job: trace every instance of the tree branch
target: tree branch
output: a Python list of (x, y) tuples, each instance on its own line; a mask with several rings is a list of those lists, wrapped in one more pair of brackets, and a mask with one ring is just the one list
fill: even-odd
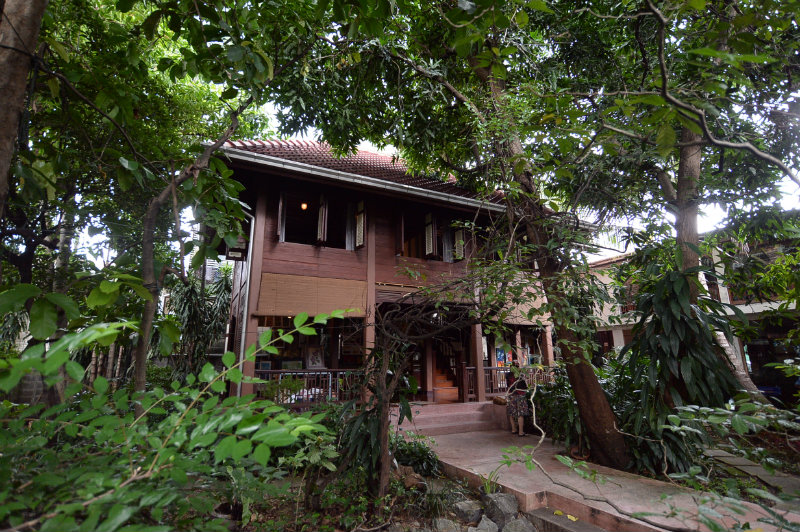
[(431, 79), (440, 83), (459, 101), (469, 106), (474, 113), (478, 118), (482, 124), (486, 124), (486, 119), (484, 115), (473, 102), (450, 83), (441, 75), (432, 73), (405, 57), (396, 53), (390, 53), (390, 56), (407, 64), (418, 73), (426, 78)]
[(711, 132), (707, 122), (706, 112), (676, 98), (669, 92), (668, 85), (669, 77), (665, 57), (665, 36), (667, 20), (658, 8), (650, 0), (646, 0), (648, 8), (656, 18), (659, 24), (657, 40), (658, 44), (658, 58), (661, 80), (661, 96), (669, 103), (681, 110), (688, 112), (697, 118), (688, 117), (701, 128), (704, 137), (713, 145), (720, 147), (748, 151), (759, 159), (777, 166), (783, 173), (800, 186), (800, 178), (784, 163), (774, 156), (759, 149), (750, 142), (733, 142), (717, 139)]

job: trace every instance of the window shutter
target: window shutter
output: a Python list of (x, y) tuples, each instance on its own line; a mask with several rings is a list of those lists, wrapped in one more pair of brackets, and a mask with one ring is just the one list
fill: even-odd
[(436, 255), (436, 227), (435, 220), (432, 214), (428, 213), (425, 217), (425, 256), (431, 256)]
[(286, 220), (285, 211), (285, 194), (281, 191), (279, 199), (277, 220), (276, 227), (276, 233), (279, 242), (285, 242), (285, 224)]
[(365, 214), (365, 205), (363, 200), (357, 203), (356, 212), (355, 242), (356, 249), (362, 248), (365, 244), (366, 223)]
[(454, 234), (454, 260), (458, 261), (465, 258), (465, 254), (464, 229), (457, 229)]
[(323, 245), (327, 240), (327, 202), (324, 195), (320, 197), (318, 214), (317, 235), (317, 245)]
[(404, 229), (404, 216), (402, 212), (396, 213), (395, 240), (395, 252), (396, 256), (404, 256), (404, 244), (405, 240)]

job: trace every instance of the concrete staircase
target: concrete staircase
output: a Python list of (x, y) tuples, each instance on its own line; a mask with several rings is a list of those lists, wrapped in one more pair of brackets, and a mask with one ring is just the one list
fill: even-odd
[(433, 375), (433, 396), (434, 402), (438, 404), (449, 403), (454, 403), (458, 401), (458, 388), (445, 372), (438, 368), (435, 368)]
[[(401, 431), (409, 431), (428, 436), (495, 430), (501, 428), (495, 416), (492, 402), (472, 403), (433, 404), (429, 403), (411, 405), (412, 421), (406, 419), (399, 427)], [(391, 415), (391, 424), (396, 425), (399, 415), (395, 407)]]

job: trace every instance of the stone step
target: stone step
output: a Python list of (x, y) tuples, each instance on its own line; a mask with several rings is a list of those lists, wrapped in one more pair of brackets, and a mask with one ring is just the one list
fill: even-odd
[(474, 412), (490, 412), (493, 406), (491, 402), (469, 402), (465, 403), (461, 403), (442, 405), (430, 403), (411, 403), (410, 406), (414, 417), (423, 417), (431, 415), (441, 415), (446, 414), (450, 415)]
[(462, 422), (436, 425), (420, 427), (420, 426), (402, 424), (401, 429), (410, 431), (427, 436), (435, 436), (449, 434), (454, 434), (470, 432), (489, 431), (497, 430), (497, 426), (492, 422), (487, 422)]
[[(429, 436), (460, 433), (464, 432), (497, 430), (499, 428), (493, 415), (491, 403), (464, 403), (411, 405), (412, 421), (405, 420), (400, 426), (401, 430), (414, 432)], [(391, 422), (395, 425), (398, 418), (398, 413), (396, 409), (392, 414)]]
[(447, 413), (418, 415), (414, 415), (412, 409), (412, 420), (416, 425), (426, 426), (468, 421), (471, 422), (489, 422), (495, 420), (491, 413), (492, 412), (474, 411), (455, 413)]
[(525, 513), (526, 518), (535, 526), (538, 532), (609, 532), (604, 529), (582, 520), (573, 521), (568, 518), (566, 514), (562, 515), (555, 515), (553, 508), (544, 507)]

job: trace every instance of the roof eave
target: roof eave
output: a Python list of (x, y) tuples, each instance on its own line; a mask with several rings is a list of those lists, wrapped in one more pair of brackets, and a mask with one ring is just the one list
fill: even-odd
[(422, 198), (432, 201), (476, 209), (484, 209), (494, 212), (505, 212), (505, 206), (483, 200), (461, 197), (437, 191), (433, 191), (374, 178), (275, 157), (230, 147), (222, 147), (218, 149), (231, 159), (252, 163), (265, 167), (301, 173), (340, 183), (355, 184), (371, 190), (398, 193), (411, 197)]

